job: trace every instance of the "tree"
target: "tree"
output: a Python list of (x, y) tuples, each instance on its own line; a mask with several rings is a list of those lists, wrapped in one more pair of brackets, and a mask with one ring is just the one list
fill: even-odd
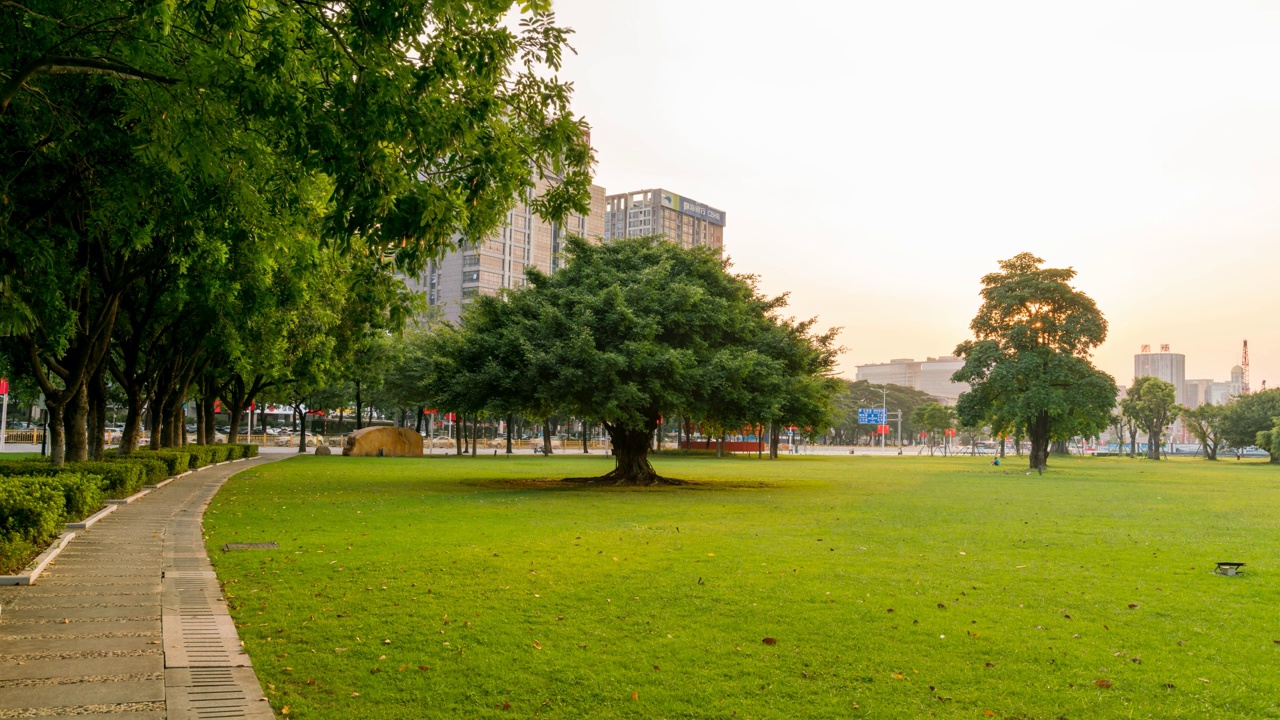
[[(218, 258), (247, 248), (263, 257), (289, 254), (301, 227), (341, 255), (379, 261), (375, 274), (387, 279), (395, 268), (411, 274), (460, 235), (481, 238), (499, 225), (517, 196), (551, 183), (530, 205), (550, 219), (586, 209), (592, 157), (584, 122), (570, 112), (571, 84), (556, 77), (570, 31), (556, 25), (546, 0), (520, 2), (520, 24), (509, 22), (510, 2), (412, 0), (392, 5), (361, 3), (202, 4), (34, 1), (6, 4), (0, 16), (0, 167), (0, 335), (49, 398), (54, 460), (84, 458), (86, 427), (101, 399), (104, 375), (124, 371), (131, 396), (150, 403), (161, 443), (184, 442), (179, 409), (193, 382), (208, 405), (220, 385), (204, 371), (243, 356), (218, 353), (202, 327), (184, 323), (185, 338), (157, 335), (139, 324), (127, 330), (132, 342), (166, 338), (163, 361), (135, 363), (131, 369), (111, 367), (115, 325), (130, 289), (175, 269), (187, 270), (193, 258)], [(232, 369), (233, 396), (251, 400), (262, 374)], [(234, 309), (240, 275), (226, 272), (224, 301)]]
[[(1280, 387), (1239, 396), (1224, 408), (1222, 422), (1222, 437), (1232, 448), (1243, 448), (1257, 444), (1258, 433), (1271, 430), (1275, 424), (1273, 418), (1280, 417)], [(1280, 456), (1271, 452), (1269, 462), (1280, 463)]]
[(1271, 429), (1258, 432), (1255, 439), (1257, 446), (1269, 453), (1272, 463), (1276, 462), (1276, 458), (1280, 456), (1280, 415), (1273, 419), (1273, 425)]
[(1166, 427), (1177, 418), (1180, 408), (1176, 403), (1176, 387), (1172, 384), (1152, 376), (1136, 377), (1127, 392), (1125, 409), (1148, 435), (1148, 459), (1159, 460), (1163, 433)]
[(459, 342), (446, 344), (456, 401), (473, 403), (497, 417), (517, 410), (537, 419), (557, 415), (600, 420), (611, 438), (617, 467), (599, 480), (621, 483), (651, 484), (664, 482), (647, 460), (651, 438), (662, 417), (684, 415), (703, 423), (734, 427), (769, 421), (825, 430), (823, 408), (829, 409), (836, 382), (829, 375), (835, 354), (831, 333), (813, 335), (810, 325), (777, 316), (786, 299), (761, 296), (754, 276), (730, 274), (728, 261), (707, 247), (685, 250), (657, 236), (595, 244), (571, 237), (565, 247), (567, 266), (550, 276), (530, 270), (526, 287), (497, 297), (479, 297), (464, 313)]
[(1180, 415), (1189, 431), (1201, 445), (1207, 460), (1217, 460), (1217, 452), (1223, 441), (1223, 434), (1224, 406), (1209, 404), (1205, 404), (1193, 409), (1182, 408)]
[(858, 423), (858, 409), (880, 407), (883, 403), (889, 412), (902, 411), (902, 437), (913, 438), (921, 430), (911, 419), (913, 411), (920, 405), (931, 401), (932, 395), (916, 389), (892, 384), (874, 385), (865, 380), (855, 381), (844, 380), (842, 392), (837, 394), (835, 400), (837, 411), (834, 421), (832, 442), (836, 444), (854, 444), (862, 438), (873, 442), (876, 425), (863, 425)]
[(954, 410), (935, 401), (931, 401), (918, 406), (913, 410), (911, 417), (912, 423), (926, 432), (930, 454), (933, 455), (934, 449), (946, 431), (954, 426), (955, 416)]
[(972, 389), (960, 396), (956, 409), (963, 425), (987, 425), (997, 432), (1009, 430), (1016, 436), (1024, 434), (1031, 442), (1030, 467), (1041, 472), (1047, 465), (1050, 440), (1105, 430), (1117, 392), (1114, 379), (1092, 366), (1090, 352), (1105, 340), (1108, 325), (1092, 299), (1069, 284), (1076, 274), (1073, 269), (1040, 268), (1044, 260), (1026, 252), (999, 263), (1001, 271), (983, 276), (982, 305), (970, 325), (976, 339), (961, 343), (954, 352), (965, 359), (964, 366), (952, 376), (953, 381), (970, 383)]

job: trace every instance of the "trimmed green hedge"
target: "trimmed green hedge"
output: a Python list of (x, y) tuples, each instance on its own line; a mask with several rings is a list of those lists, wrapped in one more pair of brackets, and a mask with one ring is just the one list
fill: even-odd
[(101, 488), (107, 498), (123, 498), (138, 492), (147, 480), (147, 469), (139, 463), (118, 460), (113, 462), (97, 462), (91, 461), (68, 463), (65, 467), (70, 471), (96, 475), (102, 477)]
[(62, 532), (64, 524), (70, 519), (81, 519), (95, 512), (102, 505), (101, 476), (71, 472), (60, 472), (53, 475), (20, 475), (0, 477), (0, 572), (7, 573), (18, 571), (29, 557)]
[(172, 449), (152, 450), (140, 450), (134, 454), (159, 460), (165, 463), (168, 475), (176, 475), (186, 472), (190, 467), (190, 454), (185, 451)]
[(257, 457), (259, 452), (259, 446), (252, 444), (244, 444), (240, 446), (243, 451), (242, 457), (249, 458)]
[(206, 466), (215, 462), (216, 450), (215, 446), (205, 445), (189, 445), (183, 446), (182, 450), (190, 454), (189, 468), (194, 469)]

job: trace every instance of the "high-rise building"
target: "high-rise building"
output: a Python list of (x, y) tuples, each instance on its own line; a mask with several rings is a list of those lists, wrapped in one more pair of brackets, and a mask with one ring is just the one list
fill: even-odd
[[(409, 288), (425, 295), (429, 305), (440, 308), (444, 319), (457, 323), (465, 303), (477, 295), (493, 295), (503, 288), (519, 288), (525, 283), (525, 268), (534, 267), (545, 273), (553, 272), (562, 266), (561, 250), (566, 236), (575, 235), (598, 241), (604, 238), (605, 190), (594, 184), (591, 188), (590, 212), (586, 215), (570, 215), (564, 223), (553, 223), (535, 215), (524, 200), (517, 203), (508, 214), (504, 225), (491, 236), (477, 242), (467, 242), (457, 237), (458, 248), (430, 263), (422, 276), (405, 279)], [(540, 180), (534, 192), (543, 193), (550, 186), (546, 180)]]
[(952, 356), (929, 357), (926, 361), (916, 361), (910, 358), (891, 359), (889, 363), (858, 365), (856, 372), (856, 380), (864, 380), (877, 385), (893, 384), (917, 389), (929, 394), (948, 404), (954, 404), (960, 394), (971, 389), (967, 383), (958, 383), (951, 381), (951, 376), (965, 365), (963, 359)]
[(725, 212), (663, 189), (658, 188), (611, 195), (606, 198), (605, 224), (607, 240), (638, 236), (662, 234), (685, 248), (702, 245), (718, 249), (723, 248), (723, 230), (726, 223)]
[(1174, 385), (1177, 404), (1186, 404), (1185, 354), (1169, 352), (1169, 345), (1160, 345), (1160, 352), (1151, 352), (1149, 345), (1142, 345), (1142, 352), (1134, 355), (1134, 377), (1138, 378), (1146, 376), (1156, 377)]

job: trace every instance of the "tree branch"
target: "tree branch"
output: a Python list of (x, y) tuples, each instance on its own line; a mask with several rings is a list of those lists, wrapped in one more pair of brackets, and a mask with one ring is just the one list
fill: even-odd
[(5, 113), (12, 99), (27, 82), (36, 76), (48, 74), (94, 74), (128, 80), (145, 80), (170, 85), (178, 83), (176, 79), (137, 69), (119, 62), (98, 58), (80, 58), (57, 56), (43, 56), (31, 62), (17, 72), (0, 90), (0, 115)]

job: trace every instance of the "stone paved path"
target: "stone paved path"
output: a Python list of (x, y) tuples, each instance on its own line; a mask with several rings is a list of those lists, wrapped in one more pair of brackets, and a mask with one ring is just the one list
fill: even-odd
[(274, 458), (257, 458), (206, 468), (183, 477), (118, 510), (75, 538), (31, 587), (0, 588), (0, 719), (63, 716), (141, 720), (273, 717), (227, 611), (204, 548), (200, 520), (207, 503), (229, 476)]

